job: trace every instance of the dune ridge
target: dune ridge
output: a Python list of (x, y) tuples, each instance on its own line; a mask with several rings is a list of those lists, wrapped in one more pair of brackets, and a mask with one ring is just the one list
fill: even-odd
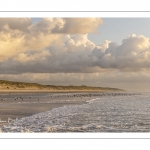
[(124, 90), (116, 88), (102, 87), (96, 87), (81, 85), (83, 86), (76, 86), (70, 85), (70, 86), (54, 85), (44, 85), (36, 83), (32, 83), (18, 82), (4, 80), (0, 80), (0, 91), (15, 91), (26, 90), (24, 91), (29, 90), (33, 90), (37, 91), (41, 90), (52, 91), (94, 91), (92, 90), (97, 91), (124, 91)]

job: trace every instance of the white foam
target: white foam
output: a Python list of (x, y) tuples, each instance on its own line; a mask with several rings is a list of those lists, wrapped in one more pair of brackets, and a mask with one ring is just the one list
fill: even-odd
[(92, 103), (96, 100), (101, 98), (96, 98), (94, 99), (88, 100), (85, 102)]

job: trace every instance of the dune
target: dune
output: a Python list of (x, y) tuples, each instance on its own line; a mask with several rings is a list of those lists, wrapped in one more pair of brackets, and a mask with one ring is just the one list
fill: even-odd
[(97, 92), (104, 91), (124, 91), (124, 90), (116, 88), (102, 87), (96, 87), (81, 85), (83, 86), (77, 86), (69, 85), (71, 86), (54, 85), (44, 85), (36, 83), (32, 83), (18, 82), (8, 81), (4, 80), (0, 80), (0, 92), (78, 92), (78, 91), (80, 92), (85, 91), (83, 92), (88, 92), (88, 91), (90, 92), (95, 91), (93, 92), (99, 91)]

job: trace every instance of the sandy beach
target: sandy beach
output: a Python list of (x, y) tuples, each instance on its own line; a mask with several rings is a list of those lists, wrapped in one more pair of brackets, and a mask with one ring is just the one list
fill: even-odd
[(53, 109), (54, 108), (56, 108), (69, 105), (79, 105), (87, 103), (88, 100), (99, 97), (115, 95), (122, 95), (126, 93), (116, 93), (110, 92), (112, 93), (107, 92), (103, 92), (93, 91), (94, 92), (88, 91), (80, 91), (76, 92), (70, 91), (66, 93), (67, 92), (58, 91), (54, 93), (55, 92), (39, 91), (33, 91), (33, 90), (29, 92), (24, 90), (23, 91), (19, 90), (20, 91), (13, 90), (15, 91), (1, 91), (0, 96), (0, 127), (4, 125), (8, 124), (9, 120), (11, 121), (11, 119), (15, 120), (17, 119), (26, 117), (43, 112), (49, 111)]
[[(1, 94), (6, 93), (6, 94), (17, 93), (83, 93), (87, 92), (88, 94), (88, 92), (92, 93), (103, 92), (117, 92), (119, 91), (115, 91), (107, 90), (109, 91), (105, 90), (29, 90), (31, 89), (27, 90), (23, 90), (25, 89), (21, 90), (20, 89), (18, 90), (7, 90), (4, 89), (0, 90), (0, 92)], [(126, 91), (122, 91), (120, 92), (124, 92)]]
[(90, 98), (88, 97), (78, 97), (79, 94), (75, 93), (48, 93), (45, 91), (33, 91), (29, 93), (28, 91), (9, 91), (9, 94), (7, 90), (6, 92), (1, 91), (0, 98), (0, 117), (1, 121), (0, 122), (0, 126), (6, 125), (8, 122), (9, 117), (11, 119), (21, 118), (29, 116), (42, 112), (48, 111), (54, 108), (63, 107), (61, 106), (68, 105), (79, 105), (85, 103)]
[[(29, 133), (38, 132), (100, 132), (148, 132), (150, 123), (149, 120), (149, 99), (150, 95), (148, 93), (144, 94), (138, 93), (123, 93), (104, 92), (106, 93), (99, 92), (91, 93), (86, 93), (18, 93), (0, 94), (0, 108), (1, 124), (0, 128), (1, 132), (9, 132), (13, 133), (18, 132), (31, 132)], [(6, 122), (1, 122), (5, 120)], [(9, 120), (9, 124), (7, 121)]]

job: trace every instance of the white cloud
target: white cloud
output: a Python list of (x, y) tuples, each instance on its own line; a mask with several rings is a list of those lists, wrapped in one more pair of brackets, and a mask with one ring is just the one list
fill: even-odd
[[(128, 38), (124, 39), (121, 45), (119, 45), (115, 43), (111, 43), (110, 41), (106, 41), (98, 46), (89, 40), (88, 41), (87, 35), (76, 35), (72, 37), (68, 36), (67, 35), (67, 40), (65, 41), (64, 46), (60, 45), (56, 45), (48, 47), (45, 51), (50, 54), (47, 57), (43, 67), (47, 68), (47, 72), (96, 72), (101, 70), (102, 69), (120, 69), (124, 70), (128, 69), (135, 70), (139, 69), (148, 68), (150, 67), (150, 40), (142, 35), (138, 36), (134, 35), (129, 36)], [(38, 62), (40, 61), (36, 60), (34, 60)], [(34, 53), (33, 56), (34, 58)]]
[[(0, 18), (0, 62), (6, 61), (7, 60), (21, 53), (24, 53), (28, 51), (41, 51), (47, 47), (57, 45), (62, 46), (64, 41), (67, 37), (67, 35), (62, 35), (65, 34), (71, 34), (76, 32), (79, 33), (85, 33), (94, 32), (102, 22), (102, 19), (96, 18), (73, 18), (75, 19), (68, 18), (64, 19), (60, 18), (45, 18), (38, 22), (34, 24), (33, 25), (30, 18)], [(75, 44), (79, 44), (79, 41)]]
[(150, 72), (150, 38), (143, 35), (130, 34), (127, 38), (123, 39), (121, 44), (111, 42), (109, 39), (98, 45), (97, 45), (88, 39), (88, 33), (97, 31), (98, 26), (102, 24), (102, 20), (95, 18), (64, 18), (66, 19), (58, 18), (46, 18), (32, 25), (30, 18), (17, 18), (15, 19), (5, 18), (0, 20), (0, 79), (8, 79), (30, 82), (37, 82), (47, 84), (78, 85), (107, 86), (129, 89), (148, 89), (150, 81), (149, 70)]
[(59, 23), (61, 24), (54, 27), (56, 28), (53, 28), (52, 32), (55, 33), (59, 33), (74, 34), (86, 34), (92, 32), (93, 32), (97, 29), (99, 25), (103, 23), (103, 20), (99, 18), (66, 18), (62, 19), (65, 21), (63, 23)]
[[(138, 36), (134, 34), (129, 35), (125, 40), (124, 38), (120, 45), (107, 40), (99, 45), (94, 44), (93, 42), (88, 39), (88, 32), (94, 32), (97, 28), (102, 22), (102, 20), (97, 18), (46, 18), (34, 24), (31, 24), (31, 19), (27, 18), (11, 19), (10, 18), (6, 19), (0, 19), (0, 73), (24, 73), (28, 72), (45, 73), (58, 73), (63, 72), (70, 73), (74, 72), (79, 73), (91, 73), (98, 72), (115, 69), (115, 70), (130, 71), (136, 71), (150, 68), (150, 39), (142, 34)], [(79, 34), (73, 34), (75, 33), (81, 33)]]
[[(58, 73), (63, 72), (70, 73), (74, 72), (79, 73), (89, 73), (100, 72), (106, 70), (113, 70), (111, 69), (126, 71), (136, 71), (150, 68), (150, 39), (141, 35), (137, 36), (133, 34), (124, 39), (121, 45), (117, 44), (118, 43), (113, 43), (107, 40), (103, 43), (99, 45), (96, 45), (88, 39), (88, 34), (78, 34), (74, 35), (62, 35), (54, 43), (46, 46), (44, 43), (38, 50), (33, 46), (37, 44), (33, 42), (31, 47), (28, 43), (28, 47), (32, 48), (25, 51), (25, 47), (22, 47), (21, 51), (18, 50), (21, 48), (23, 38), (21, 42), (19, 37), (17, 42), (15, 38), (14, 43), (15, 51), (12, 57), (11, 52), (13, 52), (13, 48), (10, 52), (10, 48), (13, 47), (12, 45), (7, 47), (7, 43), (5, 47), (2, 43), (3, 48), (8, 51), (7, 55), (7, 59), (2, 58), (1, 60), (0, 73), (4, 73), (4, 69), (7, 73), (11, 72), (18, 73), (33, 72), (42, 73)], [(1, 55), (5, 55), (4, 51), (0, 51)], [(20, 44), (18, 48), (16, 48), (18, 43)], [(44, 34), (42, 38), (44, 40)], [(40, 42), (43, 40), (39, 40)]]
[(24, 32), (28, 32), (29, 25), (30, 27), (32, 24), (32, 22), (30, 18), (0, 18), (0, 30), (9, 30), (7, 29), (14, 30), (19, 30)]

